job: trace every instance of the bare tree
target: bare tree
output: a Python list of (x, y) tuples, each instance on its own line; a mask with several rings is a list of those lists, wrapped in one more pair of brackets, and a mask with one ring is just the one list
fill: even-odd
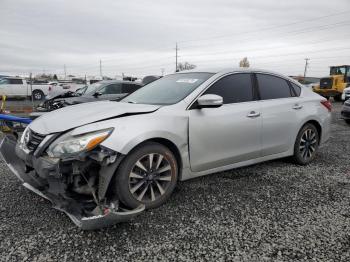
[(242, 67), (247, 68), (251, 65), (250, 64), (248, 60), (247, 57), (244, 57), (239, 63), (239, 67)]
[(196, 68), (196, 65), (188, 63), (189, 62), (185, 62), (183, 63), (179, 63), (177, 67), (177, 71), (183, 71), (192, 69)]

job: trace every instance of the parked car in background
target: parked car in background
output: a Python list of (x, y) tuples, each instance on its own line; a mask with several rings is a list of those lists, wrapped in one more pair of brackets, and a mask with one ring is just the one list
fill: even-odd
[[(58, 209), (65, 212), (79, 226), (85, 229), (94, 229), (130, 219), (145, 209), (158, 207), (168, 200), (179, 181), (278, 158), (291, 157), (297, 164), (306, 165), (315, 159), (319, 146), (326, 142), (330, 135), (331, 105), (329, 101), (301, 85), (292, 79), (273, 72), (249, 69), (196, 70), (168, 75), (141, 88), (119, 102), (104, 101), (63, 108), (46, 114), (31, 123), (25, 131), (17, 145), (13, 141), (6, 139), (1, 142), (0, 151), (10, 169), (21, 179), (26, 187), (51, 200)], [(100, 88), (92, 90), (89, 95), (102, 93), (110, 83), (105, 83)], [(115, 82), (123, 94), (123, 82)]]
[[(51, 111), (60, 108), (71, 105), (89, 102), (93, 102), (106, 100), (117, 101), (129, 94), (132, 93), (144, 85), (140, 83), (132, 82), (128, 81), (114, 80), (106, 80), (97, 82), (91, 85), (85, 86), (75, 91), (66, 91), (62, 90), (57, 92), (50, 91), (49, 95), (45, 98), (47, 99), (37, 107), (37, 110), (43, 112)], [(37, 116), (37, 114), (31, 114)]]
[(350, 99), (350, 87), (348, 87), (344, 89), (342, 95), (342, 97), (341, 97), (343, 101), (345, 101), (349, 99)]
[[(77, 97), (83, 95), (87, 89), (87, 86), (85, 86), (80, 88), (75, 91), (65, 90), (55, 91), (51, 90), (47, 96), (46, 96), (44, 101), (37, 106), (36, 109), (39, 112), (47, 112), (55, 110), (60, 108), (63, 107), (64, 99), (72, 97)], [(33, 119), (41, 115), (42, 114), (36, 114), (35, 112), (31, 114), (31, 116), (35, 116)]]
[(350, 124), (350, 99), (349, 99), (347, 100), (346, 100), (344, 104), (341, 112), (341, 116), (345, 121), (348, 124)]
[(49, 91), (49, 85), (47, 84), (32, 84), (32, 89), (33, 91), (31, 93), (31, 87), (27, 82), (25, 79), (13, 77), (5, 77), (1, 79), (0, 80), (0, 95), (5, 95), (8, 97), (23, 97), (25, 98), (30, 96), (33, 95), (34, 100), (40, 100), (44, 99), (45, 95), (47, 95)]

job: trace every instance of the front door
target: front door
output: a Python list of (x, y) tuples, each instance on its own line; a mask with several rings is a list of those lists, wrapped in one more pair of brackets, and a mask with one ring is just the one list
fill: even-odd
[(260, 103), (256, 101), (255, 94), (251, 79), (251, 74), (247, 73), (238, 73), (225, 76), (217, 81), (206, 90), (203, 94), (215, 94), (223, 97), (224, 103), (220, 108), (191, 109), (189, 115), (189, 146), (191, 167), (192, 171), (197, 172), (224, 166), (247, 160), (258, 158), (260, 154), (261, 147), (260, 134), (262, 122), (261, 120)]

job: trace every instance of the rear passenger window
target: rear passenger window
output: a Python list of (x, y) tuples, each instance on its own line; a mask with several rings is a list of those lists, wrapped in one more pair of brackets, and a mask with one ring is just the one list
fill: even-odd
[(286, 80), (283, 79), (275, 76), (263, 74), (257, 74), (257, 77), (259, 89), (261, 100), (275, 99), (280, 98), (287, 98), (292, 96), (290, 87), (289, 86)]
[(296, 96), (300, 96), (301, 91), (301, 87), (300, 87), (297, 85), (291, 82), (290, 83), (294, 91)]
[(23, 84), (23, 83), (22, 79), (9, 79), (9, 83), (12, 84)]
[(213, 84), (204, 94), (214, 94), (223, 97), (224, 104), (237, 103), (242, 102), (253, 101), (253, 92), (251, 80), (251, 75), (247, 73), (243, 74), (234, 74), (224, 77)]

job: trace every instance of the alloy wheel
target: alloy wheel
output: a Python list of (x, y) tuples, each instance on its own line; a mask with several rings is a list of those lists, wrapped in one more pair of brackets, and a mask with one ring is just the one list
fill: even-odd
[(300, 143), (299, 145), (299, 149), (301, 156), (304, 160), (307, 160), (312, 158), (316, 151), (318, 141), (317, 140), (317, 135), (315, 131), (311, 129), (306, 129), (301, 137)]
[(158, 199), (163, 195), (164, 195), (171, 183), (173, 178), (174, 171), (170, 163), (164, 155), (157, 153), (152, 153), (143, 156), (135, 163), (129, 175), (129, 189), (131, 193), (137, 200), (141, 202), (146, 203), (152, 202)]

